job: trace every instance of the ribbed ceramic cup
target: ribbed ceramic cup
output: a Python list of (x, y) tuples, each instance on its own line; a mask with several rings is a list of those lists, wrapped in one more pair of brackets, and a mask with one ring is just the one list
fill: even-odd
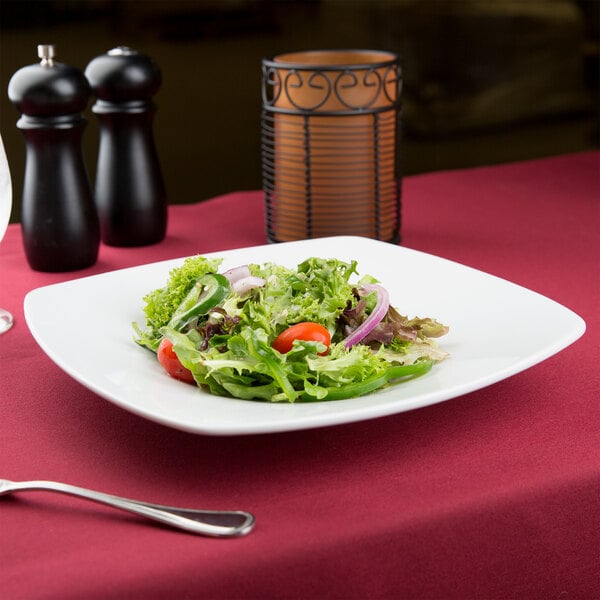
[(263, 60), (262, 158), (268, 238), (275, 242), (336, 235), (358, 235), (393, 242), (400, 240), (401, 179), (399, 165), (400, 149), (400, 106), (401, 74), (398, 56), (388, 52), (365, 50), (325, 50), (286, 54)]

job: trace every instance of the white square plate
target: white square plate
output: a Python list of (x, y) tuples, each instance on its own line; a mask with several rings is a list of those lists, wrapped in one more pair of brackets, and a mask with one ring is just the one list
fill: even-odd
[(392, 305), (408, 316), (432, 317), (450, 326), (450, 333), (438, 341), (451, 356), (421, 377), (354, 399), (317, 403), (275, 404), (218, 397), (166, 376), (153, 354), (134, 343), (132, 322), (144, 323), (142, 296), (165, 284), (170, 271), (183, 262), (183, 258), (115, 271), (31, 290), (24, 302), (26, 320), (35, 340), (54, 362), (69, 375), (104, 398), (129, 411), (162, 424), (190, 432), (213, 435), (253, 434), (304, 429), (353, 422), (397, 413), (445, 401), (489, 385), (531, 367), (565, 348), (583, 334), (586, 325), (578, 315), (544, 296), (483, 272), (428, 254), (362, 237), (334, 237), (261, 246), (210, 254), (223, 258), (222, 270), (246, 263), (274, 262), (291, 267), (312, 256), (358, 261), (359, 275), (372, 274), (389, 290)]

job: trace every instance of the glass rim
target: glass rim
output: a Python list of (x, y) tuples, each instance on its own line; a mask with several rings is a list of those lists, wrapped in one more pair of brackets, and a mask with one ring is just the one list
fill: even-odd
[[(267, 58), (263, 58), (262, 62), (264, 66), (277, 69), (314, 70), (351, 70), (370, 69), (385, 67), (399, 63), (400, 58), (398, 53), (385, 50), (353, 49), (322, 49), (281, 53)], [(327, 59), (334, 56), (340, 56), (340, 59), (333, 62)], [(343, 61), (341, 57), (349, 57)], [(321, 61), (316, 57), (321, 57)]]

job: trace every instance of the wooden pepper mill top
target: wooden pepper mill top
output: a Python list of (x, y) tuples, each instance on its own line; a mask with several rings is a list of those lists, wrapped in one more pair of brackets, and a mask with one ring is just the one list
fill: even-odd
[(13, 75), (9, 83), (8, 92), (9, 98), (28, 122), (27, 117), (40, 118), (46, 118), (70, 116), (77, 119), (79, 115), (86, 107), (91, 96), (91, 89), (87, 79), (80, 70), (74, 67), (55, 61), (55, 46), (50, 44), (39, 44), (38, 49), (38, 55), (41, 61), (21, 68)]
[(161, 71), (151, 58), (127, 46), (119, 46), (95, 58), (89, 63), (85, 70), (85, 74), (92, 87), (97, 100), (93, 108), (94, 112), (102, 112), (109, 109), (124, 111), (142, 108), (150, 102), (159, 89), (162, 81)]

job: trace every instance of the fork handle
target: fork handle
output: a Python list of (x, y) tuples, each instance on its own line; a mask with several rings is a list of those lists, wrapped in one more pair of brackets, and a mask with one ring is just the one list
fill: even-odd
[(256, 520), (253, 515), (244, 511), (201, 510), (172, 507), (124, 498), (68, 484), (51, 481), (25, 481), (23, 482), (10, 482), (10, 491), (53, 491), (83, 498), (107, 505), (157, 521), (192, 533), (215, 537), (235, 537), (245, 535), (253, 529)]

